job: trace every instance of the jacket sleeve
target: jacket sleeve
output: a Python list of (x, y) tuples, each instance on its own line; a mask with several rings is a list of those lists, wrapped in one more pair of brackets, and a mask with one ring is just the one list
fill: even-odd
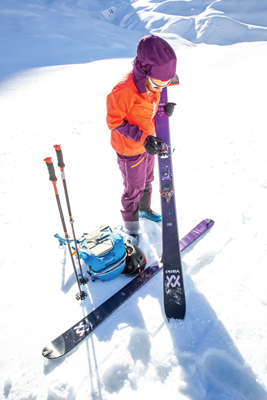
[(137, 125), (132, 125), (126, 120), (124, 120), (121, 125), (120, 125), (113, 130), (117, 132), (128, 139), (130, 139), (136, 142), (140, 142), (141, 137), (143, 132), (140, 129)]
[(134, 97), (133, 92), (128, 88), (124, 88), (120, 90), (116, 89), (110, 93), (107, 97), (107, 122), (109, 129), (117, 132), (123, 136), (136, 142), (140, 142), (143, 133), (137, 125), (131, 125), (127, 119), (127, 115), (129, 111), (133, 105)]

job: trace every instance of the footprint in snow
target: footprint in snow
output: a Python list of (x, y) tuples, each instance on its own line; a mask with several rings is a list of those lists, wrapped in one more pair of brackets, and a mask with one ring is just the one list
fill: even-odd
[(150, 352), (151, 350), (151, 345), (148, 333), (144, 330), (137, 328), (132, 331), (129, 344), (128, 346), (128, 350), (130, 353), (134, 361), (140, 360), (144, 365), (148, 364), (151, 358)]
[(48, 389), (48, 393), (47, 400), (74, 400), (76, 399), (76, 395), (74, 390), (72, 386), (71, 386), (66, 382), (54, 382)]
[(115, 364), (110, 367), (107, 370), (104, 374), (103, 379), (103, 383), (107, 392), (111, 393), (115, 393), (120, 391), (124, 386), (126, 380), (129, 380), (128, 375), (130, 373), (130, 369), (128, 365), (120, 364)]

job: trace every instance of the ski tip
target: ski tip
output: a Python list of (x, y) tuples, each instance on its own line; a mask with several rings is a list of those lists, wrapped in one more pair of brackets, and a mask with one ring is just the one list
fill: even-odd
[(211, 228), (213, 226), (215, 222), (214, 220), (210, 219), (206, 219), (207, 229)]
[(49, 347), (45, 347), (42, 352), (42, 355), (46, 358), (51, 359), (49, 358), (54, 358), (54, 357), (50, 355), (53, 353), (53, 350), (48, 348)]

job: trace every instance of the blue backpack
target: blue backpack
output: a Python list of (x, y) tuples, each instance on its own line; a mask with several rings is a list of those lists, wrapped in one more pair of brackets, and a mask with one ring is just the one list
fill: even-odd
[[(105, 281), (112, 280), (122, 273), (126, 265), (126, 258), (127, 256), (124, 241), (120, 234), (112, 231), (108, 225), (103, 225), (97, 230), (89, 234), (85, 233), (77, 240), (79, 255), (80, 257), (88, 267), (87, 273), (91, 276), (93, 280), (98, 279)], [(66, 244), (66, 240), (62, 238), (57, 234), (53, 235), (58, 239), (61, 246)]]

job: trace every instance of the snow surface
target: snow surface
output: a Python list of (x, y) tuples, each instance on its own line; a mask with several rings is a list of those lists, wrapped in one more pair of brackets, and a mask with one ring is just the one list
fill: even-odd
[[(267, 400), (267, 345), (266, 340), (267, 310), (266, 271), (267, 255), (266, 212), (267, 196), (266, 119), (267, 1), (157, 1), (48, 1), (36, 0), (24, 2), (1, 0), (1, 82), (0, 87), (1, 175), (1, 251), (1, 331), (0, 398), (11, 400), (151, 399), (258, 400)], [(173, 146), (176, 150), (173, 157), (180, 238), (204, 218), (213, 218), (216, 224), (206, 236), (182, 255), (187, 301), (187, 315), (184, 321), (166, 322), (162, 301), (162, 276), (161, 272), (117, 311), (73, 351), (61, 359), (48, 361), (40, 354), (44, 346), (100, 304), (130, 280), (122, 275), (111, 282), (92, 282), (85, 289), (89, 295), (86, 301), (76, 302), (77, 285), (67, 251), (59, 250), (54, 234), (63, 233), (53, 190), (43, 158), (52, 156), (56, 167), (55, 144), (62, 144), (67, 182), (77, 235), (97, 228), (105, 222), (113, 226), (121, 223), (120, 208), (122, 181), (109, 140), (109, 133), (105, 121), (105, 103), (107, 94), (122, 74), (130, 69), (139, 37), (152, 31), (169, 41), (177, 53), (180, 87), (169, 88), (169, 100), (178, 103), (170, 122)], [(139, 243), (151, 263), (161, 252), (161, 231), (154, 223), (145, 222)], [(152, 208), (160, 210), (158, 176), (156, 168)], [(68, 217), (59, 170), (56, 166), (59, 191), (66, 221)]]

